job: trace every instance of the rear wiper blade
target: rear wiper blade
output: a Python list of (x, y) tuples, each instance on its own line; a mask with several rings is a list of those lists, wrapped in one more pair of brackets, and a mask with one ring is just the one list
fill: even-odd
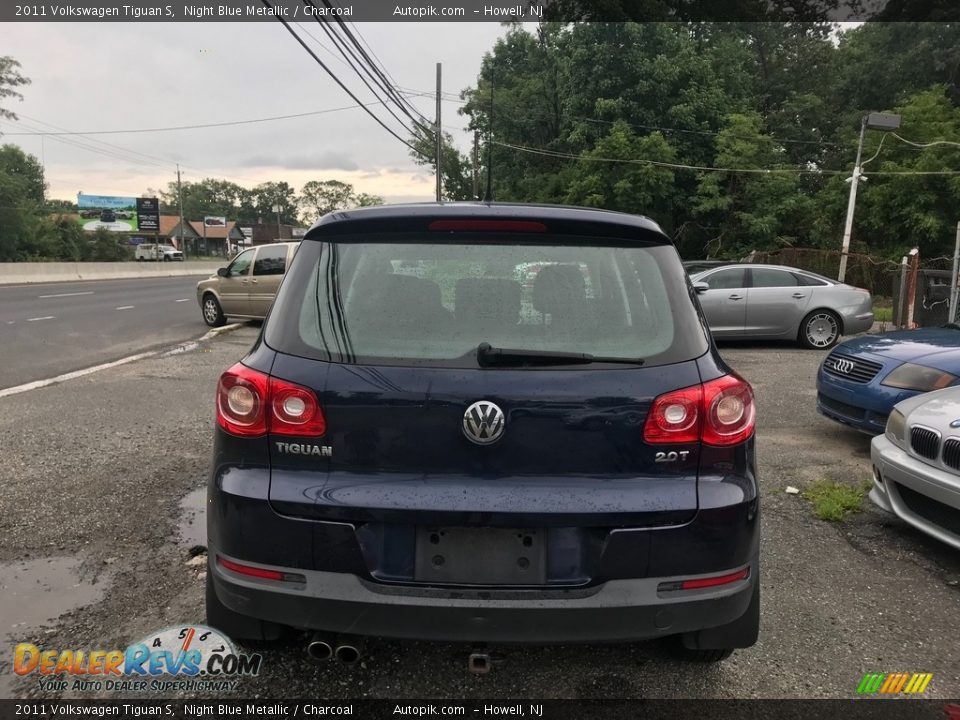
[(642, 365), (645, 360), (638, 358), (612, 357), (580, 353), (502, 348), (494, 347), (486, 342), (481, 342), (477, 349), (477, 361), (480, 366), (541, 365), (558, 365), (604, 363), (612, 363), (636, 365)]

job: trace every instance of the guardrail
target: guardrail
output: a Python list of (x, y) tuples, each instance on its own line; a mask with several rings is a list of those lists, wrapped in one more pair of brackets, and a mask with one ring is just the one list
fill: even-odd
[(0, 285), (63, 282), (83, 280), (100, 280), (212, 275), (220, 267), (225, 266), (227, 262), (191, 261), (155, 262), (55, 262), (51, 263), (39, 262), (0, 263)]

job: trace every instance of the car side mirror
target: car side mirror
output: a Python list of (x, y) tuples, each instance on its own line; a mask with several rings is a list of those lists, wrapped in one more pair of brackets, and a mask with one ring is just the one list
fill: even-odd
[(217, 275), (221, 277), (229, 277), (229, 269), (226, 267), (222, 267), (217, 270)]
[(708, 283), (704, 282), (696, 282), (692, 285), (694, 289), (697, 294), (702, 294), (710, 289)]

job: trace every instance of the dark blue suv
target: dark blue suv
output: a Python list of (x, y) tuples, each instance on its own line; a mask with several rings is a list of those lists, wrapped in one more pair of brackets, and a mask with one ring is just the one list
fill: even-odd
[(458, 203), (377, 207), (326, 215), (306, 235), (252, 351), (219, 379), (213, 470), (209, 481), (207, 613), (210, 624), (239, 639), (272, 639), (285, 627), (322, 632), (312, 647), (330, 649), (335, 633), (454, 641), (611, 642), (678, 636), (677, 648), (692, 659), (719, 660), (756, 641), (759, 615), (759, 513), (754, 444), (755, 410), (752, 389), (720, 359), (676, 249), (656, 224), (643, 217), (580, 208)]

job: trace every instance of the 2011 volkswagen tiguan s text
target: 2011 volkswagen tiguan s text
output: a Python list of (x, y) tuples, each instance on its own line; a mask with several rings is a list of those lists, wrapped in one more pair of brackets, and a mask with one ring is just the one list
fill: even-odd
[(754, 444), (755, 411), (752, 390), (718, 355), (678, 254), (656, 223), (642, 217), (578, 208), (457, 203), (378, 207), (326, 215), (307, 233), (252, 351), (219, 380), (213, 470), (209, 481), (207, 607), (209, 623), (236, 638), (271, 639), (285, 627), (333, 633), (455, 641), (612, 642), (678, 636), (677, 649), (692, 659), (719, 660), (757, 639), (759, 611), (759, 513)]

